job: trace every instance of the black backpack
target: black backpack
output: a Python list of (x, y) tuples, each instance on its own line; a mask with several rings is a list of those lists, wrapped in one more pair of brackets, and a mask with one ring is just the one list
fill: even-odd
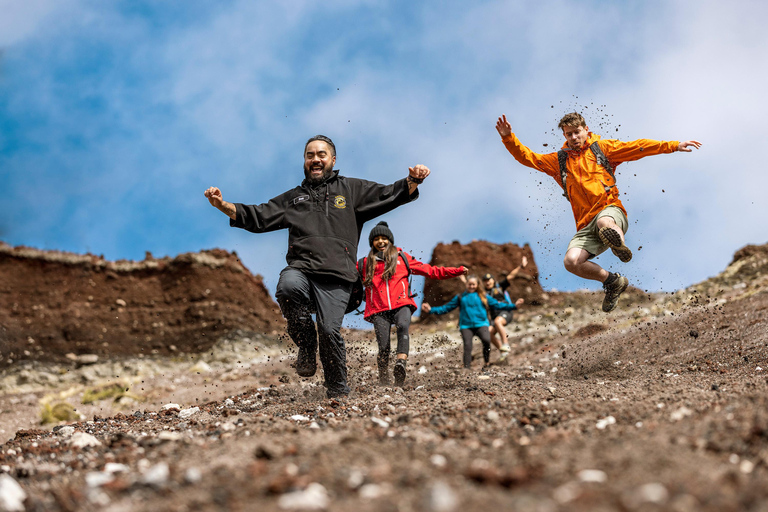
[[(595, 156), (598, 164), (604, 167), (614, 180), (614, 185), (610, 187), (604, 185), (606, 193), (615, 186), (615, 175), (612, 167), (597, 141), (595, 141), (589, 146)], [(566, 161), (567, 163), (567, 152), (561, 149), (557, 152), (559, 164), (561, 180), (561, 184), (564, 191), (563, 196), (570, 201), (570, 199), (567, 194), (566, 182), (567, 172)]]

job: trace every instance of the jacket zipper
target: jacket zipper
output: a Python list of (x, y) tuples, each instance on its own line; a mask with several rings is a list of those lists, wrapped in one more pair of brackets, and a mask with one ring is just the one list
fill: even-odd
[(388, 309), (391, 310), (392, 308), (390, 296), (390, 293), (389, 280), (385, 280), (386, 289), (387, 291), (387, 295)]

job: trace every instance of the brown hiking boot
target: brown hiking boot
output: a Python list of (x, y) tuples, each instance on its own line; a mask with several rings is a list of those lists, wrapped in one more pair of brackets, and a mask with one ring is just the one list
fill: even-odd
[(623, 262), (629, 262), (632, 258), (632, 252), (623, 242), (620, 233), (611, 227), (604, 227), (599, 230), (598, 235), (601, 241), (610, 247), (614, 255), (615, 255)]
[(615, 309), (620, 295), (628, 288), (628, 279), (618, 273), (617, 276), (610, 284), (604, 284), (603, 287), (605, 291), (605, 295), (602, 306), (602, 310), (607, 313)]

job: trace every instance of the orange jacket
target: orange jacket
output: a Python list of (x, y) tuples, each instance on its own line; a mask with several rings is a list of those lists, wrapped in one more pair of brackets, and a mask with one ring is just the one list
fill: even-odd
[[(589, 147), (596, 140), (612, 166), (615, 173), (619, 164), (648, 156), (677, 151), (678, 141), (660, 141), (643, 139), (627, 142), (611, 139), (601, 140), (600, 136), (590, 132), (587, 141), (581, 150), (571, 150), (567, 144), (562, 145), (568, 156), (566, 165), (568, 172), (566, 182), (567, 189), (578, 230), (582, 229), (601, 211), (608, 206), (618, 206), (626, 215), (626, 210), (619, 199), (619, 192), (615, 185), (615, 181), (603, 167), (597, 164), (596, 158)], [(557, 152), (542, 154), (535, 153), (521, 143), (514, 134), (501, 138), (507, 149), (519, 163), (543, 172), (555, 179), (559, 187), (562, 186)], [(607, 192), (604, 187), (611, 187)]]

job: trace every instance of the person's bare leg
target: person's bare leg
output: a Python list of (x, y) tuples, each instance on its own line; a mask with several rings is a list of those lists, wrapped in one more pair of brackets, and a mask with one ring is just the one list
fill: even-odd
[(494, 321), (494, 329), (498, 334), (500, 338), (501, 342), (501, 346), (505, 346), (508, 345), (507, 333), (505, 327), (507, 322), (503, 317), (499, 316)]
[(564, 267), (570, 272), (582, 278), (603, 282), (609, 277), (610, 273), (592, 261), (589, 261), (590, 253), (584, 249), (573, 247), (567, 251), (564, 260)]
[(495, 328), (495, 322), (494, 320), (494, 324), (491, 325), (489, 329), (490, 335), (490, 340), (493, 346), (497, 348), (498, 349), (500, 349), (502, 345)]

